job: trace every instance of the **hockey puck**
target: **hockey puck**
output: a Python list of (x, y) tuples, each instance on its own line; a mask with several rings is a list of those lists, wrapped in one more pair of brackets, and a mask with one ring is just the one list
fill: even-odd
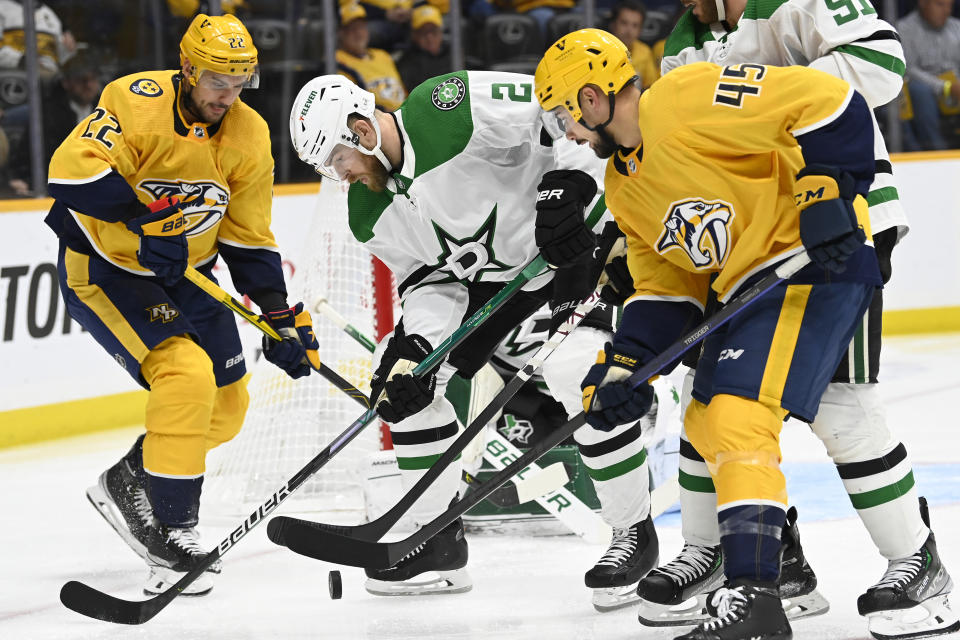
[(335, 570), (328, 572), (328, 583), (330, 598), (336, 600), (342, 598), (342, 580), (340, 572)]

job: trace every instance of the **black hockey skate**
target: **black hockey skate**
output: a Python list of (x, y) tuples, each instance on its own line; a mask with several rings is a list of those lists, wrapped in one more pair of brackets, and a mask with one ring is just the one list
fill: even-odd
[[(154, 519), (151, 528), (150, 543), (147, 549), (147, 560), (151, 571), (144, 589), (145, 595), (155, 595), (164, 591), (176, 582), (186, 573), (202, 562), (207, 553), (199, 544), (199, 536), (195, 528), (183, 528), (171, 527), (159, 523)], [(222, 563), (218, 560), (183, 591), (181, 595), (204, 595), (210, 592), (213, 586), (212, 574), (220, 574)]]
[(792, 640), (792, 631), (778, 596), (777, 585), (772, 583), (762, 583), (739, 579), (733, 581), (729, 588), (723, 587), (710, 594), (707, 605), (708, 613), (713, 617), (687, 633), (676, 637), (675, 640)]
[[(907, 558), (890, 561), (882, 579), (858, 598), (857, 605), (859, 614), (867, 617), (870, 633), (880, 640), (924, 637), (951, 633), (960, 629), (958, 614), (951, 609), (947, 594), (952, 590), (952, 580), (940, 560), (933, 531), (917, 552)], [(925, 498), (920, 497), (920, 505), (922, 521), (929, 527), (929, 514)]]
[(787, 512), (786, 522), (781, 534), (782, 552), (779, 591), (783, 607), (789, 619), (794, 620), (824, 614), (829, 610), (829, 603), (817, 590), (817, 578), (805, 557), (800, 543), (799, 530), (797, 523), (797, 511), (795, 507), (790, 507)]
[(636, 587), (640, 605), (638, 616), (640, 623), (649, 626), (672, 626), (693, 624), (706, 620), (706, 599), (709, 594), (723, 585), (725, 578), (723, 572), (723, 555), (720, 545), (708, 546), (685, 544), (678, 556), (665, 565), (650, 572)]
[[(662, 568), (655, 570), (637, 586), (640, 599), (639, 621), (648, 626), (659, 626), (696, 624), (707, 620), (708, 613), (705, 603), (707, 594), (722, 585), (724, 580), (720, 547), (706, 547), (694, 545), (685, 545), (679, 556)], [(817, 582), (815, 574), (804, 556), (800, 542), (796, 508), (792, 507), (787, 512), (787, 518), (781, 534), (781, 570), (779, 588), (783, 608), (788, 618), (793, 620), (825, 613), (829, 610), (829, 602), (816, 590)]]
[(142, 464), (142, 443), (144, 436), (141, 435), (127, 454), (118, 462), (102, 473), (97, 484), (86, 491), (88, 499), (101, 515), (137, 555), (148, 561), (147, 548), (150, 543), (153, 519), (153, 512), (147, 495)]
[(652, 519), (649, 515), (646, 519), (624, 529), (615, 528), (610, 546), (593, 568), (585, 573), (585, 585), (594, 589), (593, 606), (600, 612), (615, 610), (632, 604), (637, 601), (635, 584), (657, 565), (659, 557), (659, 543)]
[(472, 589), (472, 582), (465, 568), (468, 558), (468, 546), (464, 534), (462, 519), (458, 518), (426, 542), (418, 547), (392, 567), (382, 570), (366, 569), (367, 580), (364, 588), (371, 594), (388, 596), (395, 595), (421, 595), (445, 593), (449, 594), (466, 592)]

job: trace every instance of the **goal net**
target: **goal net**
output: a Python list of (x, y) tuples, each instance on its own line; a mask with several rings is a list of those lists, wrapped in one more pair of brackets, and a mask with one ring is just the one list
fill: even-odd
[[(204, 487), (204, 508), (221, 514), (250, 513), (363, 413), (363, 407), (316, 373), (295, 381), (261, 357), (252, 367), (248, 388), (251, 400), (243, 428), (235, 439), (209, 452)], [(366, 336), (374, 337), (377, 314), (392, 328), (392, 283), (382, 273), (375, 277), (371, 255), (353, 238), (348, 226), (345, 185), (330, 181), (323, 183), (307, 238), (299, 257), (293, 256), (293, 274), (288, 283), (288, 299), (294, 301), (302, 300), (312, 316), (322, 362), (368, 394), (372, 355), (319, 312), (317, 305), (323, 299)], [(380, 424), (379, 420), (369, 425), (287, 501), (298, 511), (360, 511), (363, 507), (361, 474), (368, 454), (381, 449)], [(377, 288), (388, 290), (386, 310), (378, 309)]]

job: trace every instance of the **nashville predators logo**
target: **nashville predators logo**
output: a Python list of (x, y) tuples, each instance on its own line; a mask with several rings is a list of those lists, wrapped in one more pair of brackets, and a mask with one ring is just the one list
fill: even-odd
[(188, 236), (199, 235), (216, 226), (223, 217), (229, 201), (229, 193), (227, 189), (212, 181), (191, 182), (180, 180), (153, 180), (147, 179), (139, 183), (137, 187), (148, 193), (155, 200), (170, 196), (179, 196), (183, 205), (183, 215), (186, 228), (184, 233)]
[(130, 91), (138, 95), (141, 95), (147, 97), (157, 97), (163, 94), (162, 89), (156, 81), (146, 78), (142, 78), (134, 81), (130, 86)]
[(150, 322), (158, 320), (165, 324), (175, 319), (180, 315), (178, 310), (169, 306), (166, 302), (146, 308), (149, 315)]
[(696, 268), (722, 267), (728, 255), (730, 247), (730, 222), (735, 216), (732, 206), (728, 203), (718, 200), (689, 199), (672, 203), (664, 220), (664, 231), (658, 240), (656, 248), (661, 254), (675, 248), (680, 248), (687, 254)]

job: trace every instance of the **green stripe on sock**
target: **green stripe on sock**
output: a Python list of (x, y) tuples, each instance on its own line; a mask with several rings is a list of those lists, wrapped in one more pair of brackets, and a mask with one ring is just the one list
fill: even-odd
[(899, 195), (896, 187), (887, 186), (869, 192), (866, 199), (868, 206), (873, 206), (887, 202), (897, 200), (899, 200)]
[(851, 501), (855, 509), (860, 510), (873, 507), (890, 502), (904, 495), (913, 488), (915, 481), (911, 470), (899, 481), (893, 484), (873, 490), (862, 493), (854, 494), (850, 494)]
[(894, 56), (871, 49), (851, 44), (846, 44), (835, 47), (834, 51), (840, 52), (860, 58), (868, 62), (895, 73), (900, 76), (904, 75), (906, 68), (903, 60)]
[(854, 382), (860, 384), (866, 383), (866, 365), (865, 332), (866, 330), (865, 323), (861, 321), (860, 325), (855, 332), (853, 342), (854, 378)]
[(689, 491), (704, 493), (715, 493), (716, 491), (712, 478), (693, 475), (680, 470), (678, 479), (680, 487)]
[[(398, 468), (402, 470), (422, 470), (429, 469), (441, 456), (441, 454), (430, 455), (417, 457), (397, 457)], [(459, 454), (456, 459), (460, 459)]]
[(596, 481), (601, 481), (610, 480), (625, 474), (641, 466), (645, 461), (647, 454), (646, 449), (642, 449), (640, 452), (620, 462), (601, 469), (593, 469), (588, 466), (584, 465), (589, 476)]

